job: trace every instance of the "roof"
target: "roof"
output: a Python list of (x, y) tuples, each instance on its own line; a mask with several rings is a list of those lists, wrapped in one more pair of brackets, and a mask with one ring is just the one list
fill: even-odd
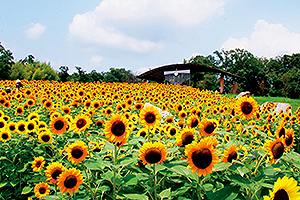
[(222, 73), (220, 74), (231, 76), (240, 79), (242, 79), (242, 77), (225, 71), (208, 66), (203, 65), (193, 64), (188, 63), (186, 64), (174, 64), (162, 66), (148, 71), (141, 74), (137, 76), (137, 78), (155, 81), (159, 82), (163, 82), (164, 80), (164, 71), (168, 71), (185, 70), (189, 70), (192, 72), (190, 73), (197, 72), (209, 72)]

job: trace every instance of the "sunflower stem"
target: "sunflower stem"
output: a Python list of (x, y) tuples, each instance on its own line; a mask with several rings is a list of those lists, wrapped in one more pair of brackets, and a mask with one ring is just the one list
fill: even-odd
[(201, 194), (201, 187), (200, 178), (198, 175), (198, 182), (197, 180), (198, 184), (197, 182), (198, 195), (196, 196), (198, 196), (198, 200), (201, 200), (202, 199)]
[(154, 182), (154, 200), (157, 200), (157, 187), (156, 189), (157, 182), (157, 178), (155, 168), (155, 162), (153, 165)]
[(254, 173), (255, 175), (260, 165), (264, 159), (267, 155), (267, 152), (260, 160), (257, 165), (254, 171)]
[(117, 146), (118, 145), (114, 144), (115, 148), (114, 150), (113, 163), (114, 163), (113, 170), (114, 175), (113, 182), (113, 199), (116, 200), (116, 182), (117, 174), (116, 170), (117, 158)]

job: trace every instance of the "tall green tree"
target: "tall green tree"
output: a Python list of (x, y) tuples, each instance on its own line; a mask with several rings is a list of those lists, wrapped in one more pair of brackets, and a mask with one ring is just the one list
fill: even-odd
[(22, 60), (19, 61), (12, 66), (10, 72), (10, 78), (14, 80), (17, 79), (38, 80), (56, 80), (56, 82), (59, 78), (57, 74), (54, 69), (53, 70), (49, 63), (40, 63), (40, 61), (33, 61), (30, 59), (35, 57), (31, 56), (31, 55), (26, 58)]
[[(214, 52), (218, 60), (219, 66), (222, 70), (241, 76), (243, 79), (238, 81), (239, 88), (238, 92), (249, 91), (253, 94), (257, 95), (260, 90), (261, 85), (266, 79), (266, 75), (264, 69), (264, 65), (263, 60), (256, 57), (248, 51), (243, 49), (236, 49), (227, 51), (223, 50)], [(233, 85), (235, 81), (233, 77), (226, 77), (226, 82), (228, 82), (231, 84), (225, 84), (226, 91), (230, 91), (229, 85)]]
[(14, 59), (13, 54), (10, 50), (6, 50), (0, 41), (0, 72), (1, 70), (0, 76), (0, 80), (4, 80), (9, 79), (10, 72), (11, 68), (14, 63)]

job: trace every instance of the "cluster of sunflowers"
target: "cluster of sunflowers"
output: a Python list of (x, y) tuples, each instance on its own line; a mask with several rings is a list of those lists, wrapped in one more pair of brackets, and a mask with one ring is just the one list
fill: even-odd
[(6, 92), (5, 87), (13, 87), (14, 81), (0, 81), (0, 140), (3, 144), (0, 148), (1, 175), (0, 180), (0, 196), (12, 199), (16, 198), (71, 199), (83, 198), (88, 199), (212, 199), (218, 197), (224, 199), (300, 199), (298, 184), (299, 180), (300, 156), (298, 152), (298, 136), (300, 120), (300, 108), (292, 114), (291, 107), (276, 113), (271, 104), (260, 107), (252, 97), (233, 98), (210, 91), (202, 91), (195, 88), (177, 85), (146, 83), (131, 84), (123, 83), (90, 83), (43, 81), (30, 81), (22, 80), (23, 88), (19, 91)]

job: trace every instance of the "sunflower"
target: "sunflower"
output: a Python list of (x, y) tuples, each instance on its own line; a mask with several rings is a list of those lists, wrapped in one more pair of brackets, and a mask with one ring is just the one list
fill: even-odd
[(165, 120), (166, 123), (172, 123), (174, 120), (172, 116), (168, 116)]
[(39, 130), (38, 136), (38, 140), (43, 144), (51, 144), (52, 142), (52, 136), (51, 132), (47, 129), (43, 129)]
[(290, 128), (288, 129), (286, 129), (286, 135), (284, 139), (283, 140), (284, 144), (288, 149), (289, 150), (293, 147), (295, 139), (294, 140), (295, 136), (295, 132), (294, 129)]
[(161, 115), (157, 109), (155, 107), (151, 106), (145, 106), (140, 112), (140, 117), (141, 123), (145, 126), (150, 129), (153, 128), (160, 123)]
[(59, 175), (64, 171), (66, 171), (66, 169), (61, 163), (57, 162), (52, 162), (54, 163), (49, 164), (46, 168), (45, 172), (47, 179), (50, 183), (52, 183), (56, 184), (58, 180)]
[(45, 163), (44, 158), (45, 157), (40, 156), (38, 157), (36, 157), (32, 163), (32, 166), (31, 166), (33, 170), (34, 171), (36, 172), (41, 170), (43, 167)]
[(128, 135), (129, 135), (129, 125), (128, 121), (125, 117), (125, 116), (118, 114), (113, 114), (111, 119), (105, 123), (105, 127), (104, 132), (106, 136), (109, 140), (111, 142), (118, 145), (121, 145), (126, 143)]
[(179, 133), (178, 133), (175, 135), (176, 139), (176, 144), (180, 147), (186, 146), (187, 145), (193, 142), (194, 139), (195, 141), (194, 134), (194, 129), (190, 128), (185, 128)]
[(275, 134), (277, 138), (279, 138), (283, 136), (284, 138), (286, 134), (285, 123), (286, 122), (282, 121), (278, 124), (280, 125), (276, 128), (276, 130)]
[(0, 130), (5, 128), (7, 123), (6, 122), (3, 118), (0, 118)]
[(36, 128), (37, 128), (37, 124), (36, 121), (32, 120), (28, 121), (26, 125), (26, 130), (27, 128), (28, 132), (35, 132)]
[(84, 142), (80, 141), (75, 142), (77, 143), (69, 144), (66, 150), (68, 156), (68, 160), (72, 163), (78, 164), (80, 162), (84, 159), (85, 159), (88, 154), (88, 146), (86, 146)]
[(194, 114), (192, 114), (188, 119), (188, 125), (190, 128), (194, 128), (198, 127), (199, 123), (200, 123), (199, 120), (198, 116)]
[(271, 161), (269, 162), (273, 163), (283, 155), (285, 148), (284, 150), (284, 146), (283, 137), (282, 138), (278, 138), (274, 141), (270, 140), (267, 140), (266, 144), (266, 148), (265, 148), (267, 152), (270, 156), (271, 157)]
[(180, 120), (181, 119), (185, 119), (187, 117), (187, 113), (183, 110), (181, 110), (178, 115), (179, 115)]
[(41, 198), (45, 196), (48, 196), (50, 192), (50, 189), (48, 184), (43, 182), (38, 183), (34, 188), (34, 191), (35, 195), (37, 198)]
[(138, 131), (137, 135), (140, 136), (145, 137), (147, 134), (148, 130), (146, 128), (142, 128)]
[(230, 162), (231, 164), (232, 160), (238, 160), (238, 149), (236, 145), (234, 144), (231, 146), (226, 150), (225, 150), (223, 158), (220, 160), (223, 162)]
[(11, 138), (11, 133), (7, 130), (4, 130), (0, 131), (0, 141), (5, 142), (10, 140)]
[(27, 118), (29, 120), (27, 121), (32, 120), (39, 120), (40, 118), (38, 113), (34, 112), (33, 112), (29, 114)]
[(144, 105), (143, 103), (136, 103), (134, 106), (134, 107), (136, 110), (140, 110), (143, 109)]
[(68, 192), (71, 196), (75, 191), (79, 190), (80, 185), (83, 183), (83, 177), (80, 171), (74, 168), (72, 168), (65, 171), (60, 174), (57, 180), (58, 181), (57, 185), (59, 189), (60, 187), (60, 192), (63, 193)]
[(64, 114), (70, 114), (71, 112), (71, 111), (70, 107), (66, 106), (63, 106), (61, 109)]
[(156, 142), (152, 143), (153, 142), (146, 142), (148, 143), (144, 143), (142, 147), (140, 148), (139, 152), (140, 156), (139, 157), (141, 161), (142, 161), (144, 165), (148, 164), (151, 165), (157, 163), (157, 164), (162, 163), (166, 160), (167, 149), (164, 144), (160, 142)]
[(199, 125), (200, 131), (201, 134), (205, 136), (210, 136), (214, 135), (214, 131), (217, 130), (219, 124), (217, 120), (215, 119), (213, 119), (203, 118), (200, 123)]
[(216, 150), (213, 145), (213, 142), (209, 140), (205, 140), (203, 139), (198, 143), (194, 142), (190, 144), (187, 145), (185, 150), (185, 154), (188, 158), (187, 159), (187, 163), (189, 163), (188, 168), (192, 168), (191, 169), (193, 173), (198, 173), (199, 177), (212, 173), (212, 170), (215, 164), (217, 164), (218, 160), (219, 159), (217, 154), (215, 154)]
[(53, 105), (53, 102), (50, 100), (46, 100), (43, 104), (45, 108), (49, 110)]
[(9, 131), (12, 133), (14, 133), (16, 130), (16, 123), (12, 121), (10, 121), (7, 126)]
[(178, 129), (174, 126), (172, 126), (166, 131), (172, 136), (176, 135), (176, 134), (178, 131)]
[(15, 111), (15, 115), (22, 115), (24, 112), (24, 107), (20, 106), (18, 106)]
[(235, 108), (234, 109), (237, 116), (239, 116), (244, 119), (248, 119), (248, 120), (252, 118), (255, 114), (258, 108), (257, 103), (252, 97), (249, 97), (246, 96), (239, 98), (235, 104)]
[(103, 123), (104, 124), (103, 120), (99, 119), (98, 119), (95, 124), (97, 127), (102, 127)]
[(16, 125), (16, 129), (17, 133), (22, 134), (26, 133), (26, 127), (27, 123), (23, 120), (19, 121)]
[(72, 122), (72, 130), (78, 133), (78, 134), (85, 131), (92, 123), (92, 122), (89, 116), (84, 114), (80, 114), (79, 116), (78, 114)]
[(269, 196), (264, 196), (264, 200), (296, 200), (300, 199), (300, 192), (299, 194), (300, 187), (296, 185), (298, 184), (297, 182), (293, 177), (289, 178), (286, 176), (282, 177), (284, 178), (279, 177), (275, 183), (273, 189), (273, 191), (270, 190), (269, 192)]
[(63, 134), (66, 130), (68, 126), (68, 123), (64, 116), (63, 116), (59, 115), (61, 116), (55, 117), (51, 120), (49, 126), (50, 124), (50, 130), (55, 134)]
[(109, 106), (105, 109), (105, 114), (109, 116), (110, 115), (113, 113), (113, 109)]

